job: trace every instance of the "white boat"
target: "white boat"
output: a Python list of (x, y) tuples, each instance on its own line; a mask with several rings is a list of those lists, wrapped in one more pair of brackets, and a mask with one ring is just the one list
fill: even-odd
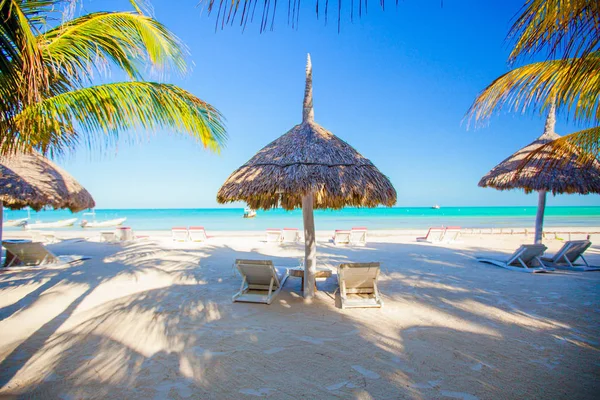
[(41, 222), (29, 223), (25, 225), (25, 229), (29, 229), (52, 228), (58, 228), (72, 226), (77, 222), (77, 218), (68, 219), (51, 222)]
[(4, 221), (2, 226), (5, 227), (13, 227), (22, 226), (26, 224), (27, 224), (27, 220), (30, 218), (20, 218), (22, 219), (17, 219)]
[(244, 218), (254, 218), (256, 215), (256, 211), (250, 208), (245, 208), (244, 211)]
[(113, 227), (121, 225), (128, 218), (124, 217), (122, 218), (118, 218), (109, 220), (101, 221), (89, 221), (85, 220), (85, 219), (81, 221), (81, 227), (86, 228), (92, 228), (109, 227)]
[(437, 204), (431, 207), (433, 209), (440, 209), (440, 206)]

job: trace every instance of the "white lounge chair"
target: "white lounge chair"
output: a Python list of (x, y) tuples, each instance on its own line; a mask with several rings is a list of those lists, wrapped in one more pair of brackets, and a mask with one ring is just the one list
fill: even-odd
[(188, 231), (189, 239), (193, 242), (201, 242), (205, 241), (209, 238), (208, 237), (204, 228), (205, 227), (194, 226), (190, 226)]
[(416, 238), (417, 242), (438, 243), (442, 241), (444, 235), (445, 229), (446, 228), (440, 227), (430, 227), (425, 237), (418, 237)]
[[(341, 308), (375, 307), (376, 308), (382, 307), (383, 303), (378, 290), (377, 281), (380, 271), (380, 263), (348, 263), (339, 265), (338, 272), (338, 281), (340, 290)], [(355, 295), (350, 299), (347, 295)]]
[(233, 302), (249, 302), (271, 304), (272, 300), (278, 295), (284, 284), (288, 276), (288, 272), (287, 268), (275, 267), (271, 260), (245, 260), (237, 259), (235, 264), (243, 279), (239, 292), (232, 297)]
[(455, 243), (459, 242), (459, 240), (461, 233), (461, 228), (459, 227), (454, 226), (450, 226), (445, 228), (444, 233), (442, 238), (443, 242), (448, 243)]
[(172, 240), (174, 241), (183, 242), (187, 242), (189, 238), (188, 228), (184, 227), (173, 227), (172, 230)]
[[(540, 257), (545, 266), (580, 271), (596, 271), (600, 270), (600, 267), (590, 266), (583, 256), (583, 253), (593, 244), (588, 240), (577, 240), (573, 241), (569, 241), (565, 242), (561, 249), (552, 257)], [(575, 264), (580, 257), (584, 264)]]
[(116, 231), (101, 231), (100, 234), (100, 241), (102, 242), (113, 243), (117, 240), (117, 236)]
[[(525, 244), (527, 245), (522, 245), (505, 261), (493, 259), (478, 257), (476, 261), (492, 264), (504, 268), (515, 271), (527, 272), (532, 273), (553, 271), (555, 269), (545, 267), (540, 257), (548, 247), (542, 244)], [(538, 262), (539, 266), (533, 266), (532, 264), (534, 260)]]
[(15, 242), (5, 241), (1, 243), (6, 250), (7, 262), (6, 268), (16, 265), (36, 265), (59, 264), (67, 264), (88, 259), (91, 257), (69, 255), (57, 256), (50, 251), (40, 242)]
[(336, 245), (345, 244), (350, 244), (350, 240), (351, 232), (350, 230), (335, 230), (334, 235), (332, 239), (334, 244)]
[(284, 243), (296, 243), (300, 241), (300, 234), (298, 229), (296, 228), (284, 228), (282, 232), (282, 237), (281, 241)]
[(271, 243), (278, 243), (282, 241), (282, 230), (280, 229), (276, 229), (270, 228), (266, 230), (266, 242)]
[(350, 239), (349, 237), (350, 244), (355, 245), (366, 245), (367, 241), (367, 233), (368, 231), (366, 227), (353, 227), (350, 232)]

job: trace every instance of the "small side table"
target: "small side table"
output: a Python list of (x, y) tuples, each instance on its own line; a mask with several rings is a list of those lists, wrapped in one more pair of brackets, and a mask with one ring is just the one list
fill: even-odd
[[(301, 287), (302, 292), (304, 288), (304, 275), (305, 271), (303, 267), (295, 267), (288, 269), (290, 276), (297, 277), (302, 277)], [(326, 268), (316, 268), (315, 278), (327, 278), (332, 276), (332, 271)], [(315, 290), (319, 290), (317, 288), (316, 281), (315, 280)]]

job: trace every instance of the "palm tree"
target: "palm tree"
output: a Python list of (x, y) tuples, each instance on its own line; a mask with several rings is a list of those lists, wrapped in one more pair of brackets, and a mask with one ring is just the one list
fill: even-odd
[[(166, 128), (195, 137), (207, 148), (218, 152), (226, 138), (222, 115), (214, 107), (181, 88), (170, 84), (144, 81), (142, 72), (147, 66), (164, 73), (172, 69), (182, 73), (186, 72), (186, 51), (182, 43), (159, 22), (142, 13), (137, 0), (131, 0), (136, 12), (97, 12), (69, 19), (62, 14), (58, 25), (51, 27), (58, 7), (71, 5), (77, 0), (0, 0), (0, 154), (36, 150), (52, 154), (62, 154), (74, 144), (82, 141), (91, 146), (113, 144), (121, 133), (139, 127), (148, 130)], [(127, 74), (129, 81), (93, 85), (93, 76), (105, 74), (112, 67), (117, 67)]]
[[(553, 102), (577, 123), (600, 125), (600, 3), (596, 0), (528, 0), (509, 33), (509, 38), (516, 41), (509, 58), (510, 63), (544, 52), (548, 53), (548, 59), (515, 68), (495, 80), (479, 94), (467, 114), (476, 121), (485, 119), (503, 108), (519, 112), (530, 110), (544, 112)], [(598, 158), (600, 146), (600, 126), (593, 127), (570, 134), (541, 147), (523, 161), (522, 167), (529, 163), (535, 163), (542, 168), (553, 168), (564, 160), (569, 160), (565, 156), (573, 153), (573, 148), (579, 148), (580, 160), (587, 165)]]

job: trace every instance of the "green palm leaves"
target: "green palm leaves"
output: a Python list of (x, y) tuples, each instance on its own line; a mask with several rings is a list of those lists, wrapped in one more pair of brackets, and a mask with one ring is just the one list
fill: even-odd
[[(559, 58), (534, 63), (516, 68), (499, 77), (480, 93), (468, 112), (469, 116), (476, 120), (486, 119), (495, 111), (505, 108), (519, 112), (530, 110), (544, 111), (552, 102), (567, 115), (582, 123), (600, 124), (600, 3), (596, 0), (528, 0), (508, 36), (515, 39), (515, 46), (509, 58), (510, 62), (544, 51)], [(594, 161), (599, 156), (600, 130), (600, 126), (570, 134), (541, 147), (524, 160), (523, 168), (528, 162), (539, 162), (543, 153), (547, 155), (543, 168), (552, 168), (565, 160), (564, 156), (572, 153), (575, 148), (580, 155), (580, 160), (586, 164)]]
[[(0, 23), (0, 129), (2, 133), (0, 144), (0, 154), (22, 151), (40, 150), (46, 153), (62, 153), (76, 143), (83, 141), (92, 144), (113, 144), (121, 133), (138, 128), (145, 130), (167, 129), (193, 136), (209, 150), (218, 151), (227, 139), (222, 116), (215, 108), (186, 91), (173, 85), (143, 81), (143, 73), (149, 66), (156, 72), (168, 72), (173, 69), (182, 74), (188, 70), (185, 61), (186, 50), (180, 41), (161, 24), (140, 12), (145, 3), (138, 0), (131, 2), (139, 12), (111, 12), (93, 13), (69, 20), (52, 29), (38, 32), (50, 9), (63, 1), (0, 0), (0, 13), (4, 18)], [(88, 87), (92, 82), (92, 76), (105, 74), (112, 67), (117, 67), (126, 73), (130, 81)], [(76, 0), (64, 0), (67, 5)]]

